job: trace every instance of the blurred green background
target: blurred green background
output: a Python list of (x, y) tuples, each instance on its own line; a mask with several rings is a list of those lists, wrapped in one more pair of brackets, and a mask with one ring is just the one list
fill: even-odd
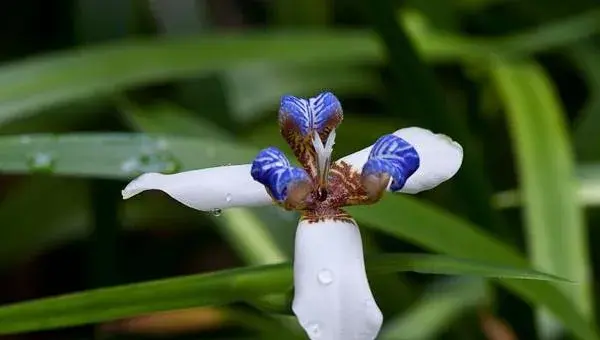
[[(250, 161), (258, 150), (271, 144), (288, 151), (275, 122), (280, 95), (312, 96), (323, 90), (333, 90), (343, 103), (345, 119), (337, 132), (335, 158), (365, 147), (382, 135), (406, 126), (419, 126), (449, 135), (464, 147), (464, 163), (456, 178), (418, 196), (388, 195), (377, 205), (350, 209), (362, 228), (371, 286), (386, 318), (379, 339), (600, 339), (596, 329), (597, 289), (594, 278), (599, 267), (600, 186), (600, 5), (594, 0), (327, 0), (24, 0), (5, 3), (0, 11), (0, 274), (0, 339), (304, 339), (290, 312), (291, 274), (288, 264), (273, 265), (291, 260), (297, 215), (277, 208), (234, 209), (212, 214), (190, 210), (156, 191), (123, 203), (120, 192), (128, 180), (145, 171), (171, 172)], [(516, 280), (509, 268), (536, 269), (574, 282)], [(487, 263), (453, 262), (450, 257), (422, 257), (397, 253), (431, 253)], [(55, 300), (42, 298), (82, 291)]]

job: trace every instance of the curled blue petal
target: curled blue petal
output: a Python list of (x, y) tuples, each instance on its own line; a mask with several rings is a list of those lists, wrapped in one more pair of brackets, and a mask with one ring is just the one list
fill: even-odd
[(365, 175), (388, 173), (392, 178), (392, 182), (390, 188), (391, 191), (396, 191), (402, 189), (410, 176), (419, 168), (420, 162), (419, 155), (413, 146), (403, 139), (390, 133), (379, 138), (373, 146), (367, 161), (363, 167), (362, 174)]
[(289, 95), (282, 96), (279, 110), (280, 120), (291, 120), (296, 128), (299, 130), (302, 135), (306, 135), (313, 130), (320, 132), (329, 124), (337, 125), (341, 121), (342, 113), (342, 108), (340, 103), (336, 96), (330, 92), (325, 92), (308, 99), (300, 98)]
[(290, 184), (302, 181), (310, 181), (309, 177), (305, 170), (292, 166), (286, 156), (278, 148), (270, 147), (260, 151), (253, 162), (251, 169), (251, 176), (257, 181), (267, 187), (275, 200), (282, 202), (287, 198), (287, 191)]

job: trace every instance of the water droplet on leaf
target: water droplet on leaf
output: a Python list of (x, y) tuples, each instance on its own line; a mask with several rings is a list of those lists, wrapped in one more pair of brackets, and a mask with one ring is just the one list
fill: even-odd
[(217, 217), (221, 216), (222, 212), (222, 210), (218, 208), (213, 208), (215, 209), (211, 209), (210, 212), (213, 216)]
[(49, 153), (38, 152), (28, 157), (28, 165), (31, 170), (37, 172), (52, 172), (54, 168), (55, 162), (55, 158)]
[(181, 167), (178, 162), (169, 152), (162, 150), (164, 151), (156, 151), (144, 153), (140, 155), (126, 159), (121, 165), (121, 171), (131, 174), (139, 174), (147, 172), (174, 173)]
[(324, 285), (328, 285), (332, 283), (333, 281), (333, 273), (331, 270), (327, 269), (323, 269), (319, 271), (317, 275), (318, 282)]
[(157, 149), (162, 150), (166, 150), (168, 147), (168, 142), (164, 139), (158, 139), (156, 143), (156, 145)]
[(23, 144), (27, 144), (31, 143), (32, 139), (30, 136), (24, 135), (20, 137), (20, 143)]

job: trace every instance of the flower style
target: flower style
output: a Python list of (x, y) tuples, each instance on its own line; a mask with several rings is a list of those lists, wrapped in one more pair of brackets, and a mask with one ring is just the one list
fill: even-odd
[(279, 124), (281, 133), (302, 167), (293, 166), (280, 149), (269, 147), (261, 150), (251, 164), (224, 166), (172, 174), (146, 173), (129, 183), (122, 193), (125, 200), (145, 190), (161, 190), (180, 202), (192, 208), (204, 211), (239, 206), (256, 206), (274, 203), (286, 209), (300, 211), (301, 217), (296, 232), (294, 266), (295, 295), (292, 309), (310, 338), (323, 340), (374, 339), (380, 330), (383, 318), (371, 292), (365, 270), (361, 236), (356, 223), (342, 207), (377, 203), (385, 191), (415, 193), (430, 189), (452, 177), (459, 169), (463, 156), (462, 147), (446, 136), (416, 127), (405, 128), (381, 137), (371, 146), (333, 162), (331, 158), (335, 139), (335, 130), (343, 120), (342, 105), (332, 93), (326, 92), (310, 99), (282, 96), (279, 112)]

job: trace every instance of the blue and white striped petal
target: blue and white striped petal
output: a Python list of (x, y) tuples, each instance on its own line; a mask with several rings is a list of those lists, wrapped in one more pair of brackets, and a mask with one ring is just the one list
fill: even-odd
[(363, 176), (376, 175), (386, 173), (390, 175), (392, 179), (389, 189), (392, 191), (397, 191), (403, 188), (408, 179), (419, 167), (420, 161), (418, 153), (413, 146), (403, 139), (392, 134), (388, 134), (381, 137), (376, 141), (362, 170)]
[(279, 202), (284, 202), (287, 198), (290, 185), (302, 182), (310, 182), (310, 178), (304, 169), (292, 166), (287, 158), (282, 151), (274, 147), (270, 147), (260, 151), (252, 163), (251, 174), (254, 180), (262, 184), (267, 188), (274, 199)]
[(330, 92), (324, 92), (316, 96), (308, 99), (300, 98), (289, 95), (282, 96), (280, 106), (279, 115), (280, 123), (283, 127), (286, 122), (292, 122), (293, 126), (299, 131), (302, 136), (306, 136), (312, 133), (312, 131), (316, 131), (321, 135), (326, 129), (327, 133), (341, 122), (343, 116), (341, 104), (335, 95)]
[[(451, 178), (457, 173), (461, 166), (463, 158), (463, 149), (459, 143), (453, 140), (446, 135), (434, 133), (429, 130), (417, 127), (410, 127), (397, 130), (392, 134), (409, 143), (417, 152), (419, 159), (419, 167), (407, 180), (402, 188), (398, 191), (404, 193), (415, 194), (435, 187)], [(341, 164), (345, 163), (351, 166), (354, 171), (361, 173), (365, 165), (369, 159), (374, 146), (369, 146), (359, 151), (341, 158), (336, 162)]]

